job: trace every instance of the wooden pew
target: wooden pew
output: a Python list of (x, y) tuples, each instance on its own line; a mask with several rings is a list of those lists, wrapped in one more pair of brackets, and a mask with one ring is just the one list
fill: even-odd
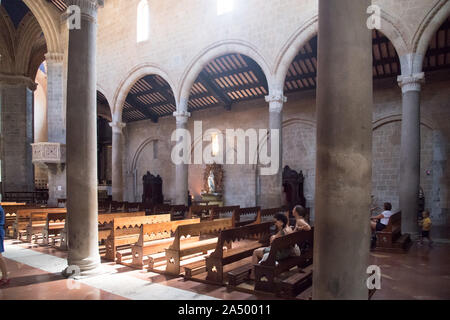
[[(252, 255), (254, 250), (263, 246), (269, 246), (270, 228), (273, 222), (267, 222), (260, 224), (254, 224), (220, 231), (215, 251), (210, 254), (206, 259), (207, 280), (222, 284), (223, 282), (224, 266), (241, 260)], [(250, 240), (246, 243), (236, 247), (231, 243), (242, 240)], [(224, 251), (223, 247), (227, 247), (228, 249)]]
[[(174, 239), (173, 234), (180, 225), (200, 223), (200, 219), (195, 219), (181, 220), (150, 224), (145, 224), (140, 226), (140, 231), (139, 238), (136, 244), (132, 245), (131, 251), (132, 259), (131, 267), (143, 269), (144, 265), (144, 257), (147, 257), (152, 254), (163, 252), (171, 245)], [(124, 255), (120, 252), (116, 252), (117, 260), (116, 262), (121, 263)], [(153, 269), (153, 258), (149, 257), (149, 269)], [(197, 241), (200, 239), (196, 238), (191, 241)]]
[(391, 252), (404, 253), (408, 251), (412, 244), (409, 233), (401, 234), (401, 212), (397, 212), (390, 217), (386, 228), (381, 231), (376, 232), (376, 246), (374, 251)]
[(172, 208), (172, 205), (168, 204), (158, 204), (160, 205), (155, 205), (150, 211), (152, 215), (161, 214), (166, 214), (170, 212)]
[(187, 214), (187, 213), (189, 210), (187, 206), (183, 205), (172, 205), (171, 208), (170, 212), (171, 216), (171, 221), (179, 220), (183, 220)]
[(105, 241), (110, 234), (112, 229), (114, 219), (118, 218), (135, 217), (145, 216), (145, 212), (144, 211), (141, 211), (137, 212), (131, 212), (129, 213), (125, 212), (109, 213), (99, 214), (98, 217), (99, 238), (99, 242)]
[(110, 205), (111, 207), (111, 201), (109, 200), (99, 200), (98, 205), (98, 212), (101, 213), (106, 213), (111, 211)]
[(260, 214), (261, 207), (256, 207), (240, 208), (236, 211), (236, 215), (233, 219), (235, 228), (236, 227), (244, 226), (249, 224), (256, 223), (257, 219)]
[(233, 222), (234, 222), (234, 218), (237, 214), (236, 211), (241, 207), (239, 206), (225, 206), (223, 207), (215, 207), (211, 208), (210, 213), (209, 220), (212, 220), (224, 218), (233, 218)]
[(186, 218), (188, 219), (197, 218), (205, 219), (209, 219), (211, 213), (211, 209), (218, 207), (218, 205), (192, 205), (189, 209), (188, 214)]
[(137, 203), (132, 203), (128, 202), (127, 204), (126, 202), (126, 211), (129, 212), (133, 212), (144, 211), (142, 203), (136, 202)]
[[(32, 212), (30, 217), (29, 222), (26, 228), (26, 242), (33, 242), (37, 243), (38, 237), (39, 235), (43, 236), (43, 233), (47, 223), (47, 219), (49, 212), (42, 211), (44, 212)], [(50, 213), (61, 214), (67, 214), (67, 208), (60, 208), (60, 210), (54, 210)]]
[[(217, 243), (217, 234), (222, 230), (228, 229), (232, 227), (232, 219), (218, 219), (211, 221), (207, 221), (195, 224), (184, 225), (180, 226), (176, 229), (173, 242), (168, 249), (165, 250), (166, 256), (166, 272), (173, 275), (179, 275), (181, 270), (181, 262), (182, 258), (188, 256), (200, 253), (207, 253), (207, 251), (215, 248)], [(207, 239), (202, 239), (194, 243), (184, 243), (181, 241), (181, 237), (185, 238), (189, 236), (191, 237), (198, 236), (200, 237), (205, 235), (214, 235), (215, 237)], [(194, 268), (205, 268), (204, 261), (197, 262), (183, 266), (185, 269), (188, 268), (189, 272)]]
[(61, 212), (67, 209), (65, 208), (50, 208), (42, 207), (38, 208), (34, 207), (32, 208), (18, 209), (16, 214), (16, 218), (13, 224), (13, 232), (12, 236), (16, 239), (21, 239), (22, 235), (25, 235), (27, 231), (27, 227), (30, 222), (31, 214), (34, 212), (48, 213), (51, 212)]
[(112, 213), (115, 212), (127, 212), (127, 202), (122, 202), (112, 201), (110, 205), (110, 211), (108, 211)]
[(12, 227), (16, 219), (16, 214), (18, 209), (28, 208), (31, 207), (26, 204), (27, 203), (10, 202), (2, 202), (0, 203), (3, 208), (5, 215), (5, 222), (4, 227), (5, 231), (5, 235), (10, 236), (12, 236), (13, 232)]
[[(296, 266), (299, 268), (304, 268), (311, 264), (312, 264), (313, 254), (314, 228), (309, 231), (298, 231), (275, 239), (271, 244), (268, 258), (264, 261), (254, 265), (255, 275), (255, 290), (270, 292), (275, 292), (278, 290), (276, 281), (278, 276)], [(296, 243), (301, 251), (301, 256), (290, 256), (284, 259), (276, 261), (276, 253), (283, 249), (292, 248)]]
[(50, 245), (50, 237), (53, 236), (51, 240), (54, 247), (56, 244), (56, 239), (59, 235), (60, 239), (61, 242), (65, 241), (61, 237), (65, 227), (66, 213), (62, 212), (63, 213), (48, 213), (45, 226), (42, 232), (42, 236), (43, 240), (42, 245), (45, 246)]
[(276, 213), (287, 214), (288, 212), (288, 208), (284, 206), (282, 207), (274, 208), (262, 209), (259, 211), (259, 215), (257, 216), (256, 223), (258, 224), (263, 222), (272, 221)]
[(112, 261), (114, 262), (118, 248), (130, 247), (131, 245), (136, 243), (139, 238), (141, 225), (148, 224), (166, 222), (170, 222), (170, 214), (163, 215), (140, 216), (130, 217), (114, 218), (112, 224), (112, 229), (106, 240), (106, 250), (105, 259)]

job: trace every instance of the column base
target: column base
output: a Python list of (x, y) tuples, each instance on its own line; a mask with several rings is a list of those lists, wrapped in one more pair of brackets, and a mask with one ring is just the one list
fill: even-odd
[(61, 272), (62, 276), (66, 278), (70, 278), (76, 280), (80, 280), (97, 276), (106, 274), (111, 272), (107, 270), (104, 266), (100, 264), (100, 265), (92, 269), (81, 271), (79, 273), (75, 272), (73, 268), (68, 267)]

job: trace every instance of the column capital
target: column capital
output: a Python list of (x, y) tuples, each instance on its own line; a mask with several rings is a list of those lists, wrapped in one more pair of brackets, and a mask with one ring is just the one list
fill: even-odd
[(265, 101), (269, 103), (269, 111), (271, 112), (275, 112), (279, 113), (282, 111), (284, 102), (287, 102), (287, 98), (280, 89), (279, 91), (275, 91), (265, 97)]
[(405, 93), (411, 91), (421, 91), (421, 86), (425, 81), (425, 76), (423, 72), (419, 73), (417, 73), (409, 75), (402, 75), (398, 76), (397, 80), (399, 84), (399, 85), (402, 89), (402, 92)]
[(173, 116), (177, 118), (176, 119), (177, 124), (186, 124), (188, 120), (191, 115), (189, 112), (185, 111), (177, 111), (173, 113)]
[(109, 123), (109, 124), (112, 129), (113, 133), (123, 134), (122, 133), (123, 128), (127, 125), (125, 123), (119, 122), (115, 121), (117, 122), (113, 122)]
[(32, 91), (36, 90), (37, 86), (37, 84), (30, 78), (25, 76), (19, 75), (11, 75), (0, 73), (0, 85), (14, 86), (18, 86), (20, 85), (28, 87)]
[[(80, 8), (80, 12), (82, 17), (93, 20), (96, 20), (97, 16), (97, 9), (104, 6), (104, 0), (65, 0), (66, 3), (68, 7), (72, 6), (76, 6)], [(67, 18), (67, 11), (64, 15), (63, 13), (63, 19)]]
[(45, 57), (47, 64), (52, 63), (63, 63), (64, 55), (63, 53), (59, 53), (49, 52), (45, 54)]

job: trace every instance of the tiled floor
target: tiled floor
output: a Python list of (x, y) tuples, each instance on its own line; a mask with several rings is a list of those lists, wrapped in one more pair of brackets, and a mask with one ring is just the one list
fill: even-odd
[[(257, 300), (268, 299), (268, 296), (257, 296), (245, 293), (228, 290), (224, 287), (209, 285), (134, 269), (112, 263), (102, 263), (107, 273), (103, 275), (78, 281), (67, 280), (58, 273), (66, 266), (66, 253), (54, 249), (35, 247), (25, 244), (7, 240), (5, 244), (6, 250), (5, 255), (12, 282), (8, 286), (0, 289), (0, 299), (5, 300), (28, 299), (101, 300), (146, 299), (156, 300), (163, 299), (183, 300), (198, 299), (218, 299)], [(436, 233), (435, 245), (431, 248), (427, 245), (419, 246), (416, 242), (406, 254), (370, 253), (370, 263), (380, 266), (382, 274), (382, 288), (374, 295), (373, 300), (388, 299), (450, 299), (450, 245), (448, 229)]]

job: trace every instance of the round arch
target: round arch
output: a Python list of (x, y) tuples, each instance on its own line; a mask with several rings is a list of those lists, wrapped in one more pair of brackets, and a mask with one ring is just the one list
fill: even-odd
[[(276, 61), (274, 75), (275, 73), (275, 85), (279, 88), (283, 88), (286, 75), (291, 64), (301, 48), (313, 37), (318, 34), (318, 16), (317, 11), (309, 15), (309, 18), (294, 32), (282, 48), (282, 49), (278, 55)], [(406, 42), (403, 36), (403, 32), (404, 28), (402, 22), (397, 18), (391, 16), (382, 10), (381, 13), (381, 28), (378, 30), (383, 33), (391, 42), (399, 56), (405, 55), (408, 51)]]
[[(150, 75), (157, 75), (164, 79), (168, 83), (171, 88), (174, 95), (176, 94), (175, 86), (168, 74), (164, 71), (158, 66), (154, 64), (140, 64), (132, 69), (127, 75), (124, 80), (122, 80), (117, 89), (113, 100), (112, 109), (113, 121), (122, 122), (122, 112), (124, 103), (129, 92), (136, 82), (145, 76)], [(175, 101), (177, 101), (177, 97), (175, 96)]]
[(267, 80), (269, 88), (269, 92), (274, 89), (272, 86), (273, 82), (273, 78), (270, 67), (263, 55), (259, 53), (258, 49), (250, 43), (240, 40), (225, 40), (213, 44), (201, 51), (191, 62), (182, 75), (179, 88), (177, 103), (177, 111), (186, 111), (191, 89), (203, 68), (214, 59), (227, 54), (238, 53), (247, 56), (255, 61), (262, 70)]
[(140, 156), (147, 145), (148, 145), (154, 141), (159, 141), (163, 140), (160, 138), (162, 137), (152, 136), (143, 141), (138, 147), (135, 152), (132, 160), (129, 172), (134, 172), (135, 169), (136, 171), (137, 161), (138, 161)]
[(60, 14), (56, 8), (52, 8), (51, 4), (44, 0), (23, 0), (33, 14), (36, 18), (43, 31), (46, 40), (48, 52), (55, 53), (60, 53), (64, 52), (60, 39), (61, 30), (60, 25)]
[(425, 57), (430, 42), (433, 36), (444, 22), (450, 15), (450, 2), (446, 0), (439, 0), (424, 18), (416, 32), (413, 38), (412, 48), (414, 53), (415, 52), (420, 55), (422, 58)]

